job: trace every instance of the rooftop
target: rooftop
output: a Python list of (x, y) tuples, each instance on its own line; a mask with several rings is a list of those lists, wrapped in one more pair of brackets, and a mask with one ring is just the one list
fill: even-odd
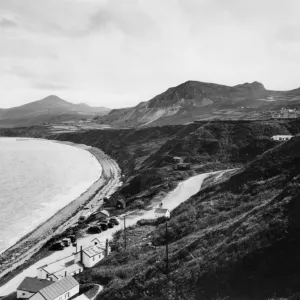
[(73, 288), (79, 284), (76, 280), (76, 279), (71, 276), (67, 276), (69, 277), (64, 277), (64, 278), (57, 281), (41, 290), (40, 289), (40, 293), (45, 299), (46, 300), (51, 300), (55, 299)]
[(29, 277), (25, 277), (25, 278), (21, 283), (17, 289), (18, 290), (26, 291), (29, 292), (36, 293), (42, 289), (52, 284), (53, 284), (53, 282), (48, 280), (41, 279)]
[(91, 246), (85, 249), (83, 249), (83, 252), (87, 254), (90, 257), (92, 257), (103, 252), (104, 250), (105, 252), (105, 246), (98, 244), (97, 245)]

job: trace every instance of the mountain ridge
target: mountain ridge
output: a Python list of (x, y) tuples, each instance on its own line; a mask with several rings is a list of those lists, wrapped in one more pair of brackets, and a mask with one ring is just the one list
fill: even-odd
[(104, 107), (92, 107), (84, 103), (74, 104), (63, 99), (55, 95), (50, 95), (42, 99), (24, 104), (20, 106), (4, 109), (0, 109), (0, 124), (11, 125), (35, 125), (50, 121), (51, 120), (55, 121), (57, 119), (64, 120), (63, 116), (67, 116), (66, 120), (77, 120), (81, 117), (92, 117), (98, 115), (103, 115), (111, 110)]
[[(221, 119), (256, 119), (265, 118), (264, 113), (279, 109), (283, 106), (288, 105), (294, 107), (300, 105), (300, 88), (288, 91), (274, 91), (266, 89), (263, 84), (257, 81), (230, 86), (219, 84), (189, 80), (185, 82), (170, 88), (152, 98), (148, 101), (141, 102), (133, 107), (112, 110), (109, 114), (101, 118), (99, 122), (103, 124), (108, 124), (117, 127), (132, 127), (155, 126), (178, 124), (184, 124), (198, 120)], [(268, 117), (272, 116), (269, 112)]]

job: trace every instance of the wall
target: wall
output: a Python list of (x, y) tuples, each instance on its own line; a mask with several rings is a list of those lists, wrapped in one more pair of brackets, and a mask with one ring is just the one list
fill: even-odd
[[(69, 299), (69, 298), (74, 296), (79, 293), (79, 283), (78, 285), (67, 292), (56, 298), (53, 300), (65, 300)], [(35, 298), (34, 300), (36, 300)]]
[(30, 292), (19, 290), (17, 290), (17, 296), (18, 300), (20, 298), (25, 298), (27, 299), (33, 295), (35, 294)]
[(37, 293), (31, 297), (30, 300), (45, 300), (43, 296), (39, 293)]
[(89, 257), (85, 254), (83, 254), (83, 262), (84, 266), (88, 268), (92, 267), (104, 258), (104, 250), (103, 252), (99, 254), (94, 256), (95, 257)]

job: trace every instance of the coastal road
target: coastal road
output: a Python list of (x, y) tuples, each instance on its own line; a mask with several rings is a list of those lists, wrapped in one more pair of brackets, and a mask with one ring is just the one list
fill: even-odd
[[(167, 196), (162, 200), (163, 206), (171, 211), (195, 194), (200, 190), (204, 179), (211, 174), (224, 173), (231, 170), (222, 171), (197, 175), (179, 183), (176, 189), (167, 194)], [(41, 266), (71, 255), (76, 249), (72, 247), (68, 247), (61, 251), (55, 252), (51, 255), (39, 261), (15, 277), (4, 285), (0, 287), (0, 295), (6, 295), (16, 290), (17, 287), (26, 276), (36, 277), (36, 269)], [(154, 209), (157, 204), (153, 204), (145, 210), (136, 210), (126, 215), (126, 227), (134, 225), (141, 219), (154, 218)], [(78, 247), (82, 246), (85, 247), (89, 245), (94, 238), (98, 238), (99, 240), (104, 241), (107, 239), (112, 239), (113, 234), (117, 231), (124, 228), (123, 221), (121, 224), (113, 228), (99, 234), (91, 235), (77, 241)], [(121, 219), (124, 216), (120, 216)]]

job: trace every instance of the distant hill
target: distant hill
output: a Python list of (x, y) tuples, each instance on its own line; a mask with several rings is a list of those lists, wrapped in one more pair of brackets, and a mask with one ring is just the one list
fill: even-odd
[(7, 109), (0, 109), (0, 125), (35, 125), (47, 122), (54, 122), (63, 121), (78, 120), (82, 118), (87, 118), (106, 114), (111, 110), (104, 107), (92, 107), (82, 103), (80, 104), (74, 104), (66, 101), (54, 95), (51, 95), (43, 99), (36, 101), (20, 106)]
[(300, 106), (300, 89), (288, 91), (271, 91), (266, 89), (261, 83), (257, 82), (240, 84), (235, 86), (228, 86), (210, 83), (195, 81), (188, 81), (175, 87), (170, 88), (161, 94), (146, 102), (142, 102), (134, 107), (113, 110), (107, 115), (99, 119), (99, 123), (112, 125), (118, 127), (134, 127), (164, 125), (180, 124), (184, 124), (198, 120), (223, 119), (265, 119), (271, 116), (270, 111), (279, 109), (284, 106), (293, 108)]

